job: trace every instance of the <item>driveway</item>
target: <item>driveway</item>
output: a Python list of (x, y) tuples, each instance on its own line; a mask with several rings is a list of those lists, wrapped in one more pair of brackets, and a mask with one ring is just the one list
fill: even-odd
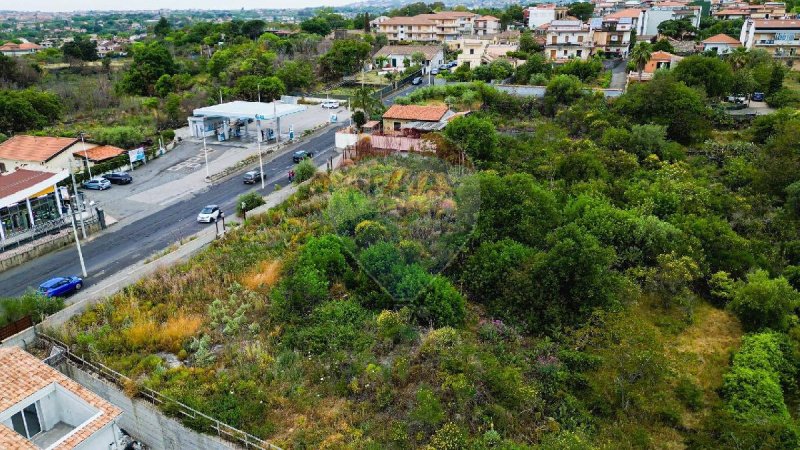
[(383, 98), (383, 102), (385, 106), (390, 106), (394, 104), (394, 100), (398, 97), (406, 96), (417, 89), (429, 85), (429, 76), (424, 76), (421, 85), (413, 85), (409, 84), (408, 86), (404, 87), (393, 93)]
[(612, 76), (609, 88), (614, 89), (624, 89), (627, 81), (627, 60), (623, 59), (616, 59), (614, 60), (610, 60), (604, 61), (604, 68), (607, 70), (611, 70)]

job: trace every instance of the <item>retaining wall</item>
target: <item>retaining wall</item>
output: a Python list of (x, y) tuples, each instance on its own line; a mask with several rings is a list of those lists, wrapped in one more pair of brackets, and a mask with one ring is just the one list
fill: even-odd
[(218, 437), (199, 433), (184, 426), (176, 420), (166, 416), (155, 407), (141, 399), (130, 399), (125, 393), (115, 386), (90, 374), (68, 363), (63, 363), (57, 368), (64, 374), (109, 402), (123, 410), (123, 414), (118, 422), (119, 426), (138, 440), (155, 450), (191, 449), (204, 450), (212, 450), (235, 449), (242, 448), (232, 443), (224, 441)]

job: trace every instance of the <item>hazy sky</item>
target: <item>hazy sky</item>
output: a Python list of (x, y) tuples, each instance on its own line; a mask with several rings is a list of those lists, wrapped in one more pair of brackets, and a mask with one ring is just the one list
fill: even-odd
[(161, 8), (178, 9), (229, 9), (299, 8), (311, 6), (338, 6), (354, 2), (354, 0), (215, 0), (134, 0), (127, 1), (115, 0), (28, 0), (22, 1), (0, 0), (0, 10), (51, 11), (100, 10), (156, 10)]

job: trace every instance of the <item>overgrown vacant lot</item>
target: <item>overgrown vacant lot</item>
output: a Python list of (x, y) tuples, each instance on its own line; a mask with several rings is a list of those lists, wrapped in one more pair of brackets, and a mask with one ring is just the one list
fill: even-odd
[[(646, 244), (642, 253), (617, 254), (580, 231), (599, 220), (586, 198), (570, 207), (527, 175), (465, 174), (431, 157), (367, 159), (342, 171), (317, 178), (279, 208), (251, 219), (191, 261), (159, 272), (71, 321), (60, 333), (77, 350), (130, 376), (138, 385), (150, 387), (224, 421), (287, 448), (591, 448), (683, 447), (688, 436), (700, 435), (713, 411), (720, 408), (721, 375), (742, 334), (737, 321), (728, 313), (703, 303), (670, 301), (656, 289), (642, 290), (633, 280), (644, 277), (655, 283), (659, 271), (622, 275), (621, 264), (650, 258)], [(672, 230), (652, 217), (650, 226)], [(681, 264), (662, 256), (660, 264)]]

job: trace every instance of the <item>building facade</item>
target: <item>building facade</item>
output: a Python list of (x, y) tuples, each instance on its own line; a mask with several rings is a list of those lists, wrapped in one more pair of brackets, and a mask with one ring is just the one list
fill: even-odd
[(591, 56), (594, 46), (591, 27), (579, 20), (557, 20), (550, 23), (550, 25), (547, 29), (545, 47), (545, 54), (551, 61), (562, 62), (572, 59), (579, 59), (586, 60)]
[(554, 4), (542, 4), (535, 6), (531, 6), (524, 11), (525, 22), (530, 29), (534, 29), (542, 25), (547, 24), (555, 20), (562, 20), (566, 18), (568, 8), (562, 6), (558, 6)]
[(739, 39), (746, 49), (762, 49), (767, 51), (773, 58), (783, 61), (794, 70), (800, 70), (800, 25), (800, 19), (749, 19), (743, 25)]
[(607, 54), (613, 55), (617, 57), (627, 57), (629, 50), (633, 29), (633, 20), (629, 17), (608, 17), (594, 19), (591, 24), (593, 33), (594, 51), (597, 52), (601, 50)]

